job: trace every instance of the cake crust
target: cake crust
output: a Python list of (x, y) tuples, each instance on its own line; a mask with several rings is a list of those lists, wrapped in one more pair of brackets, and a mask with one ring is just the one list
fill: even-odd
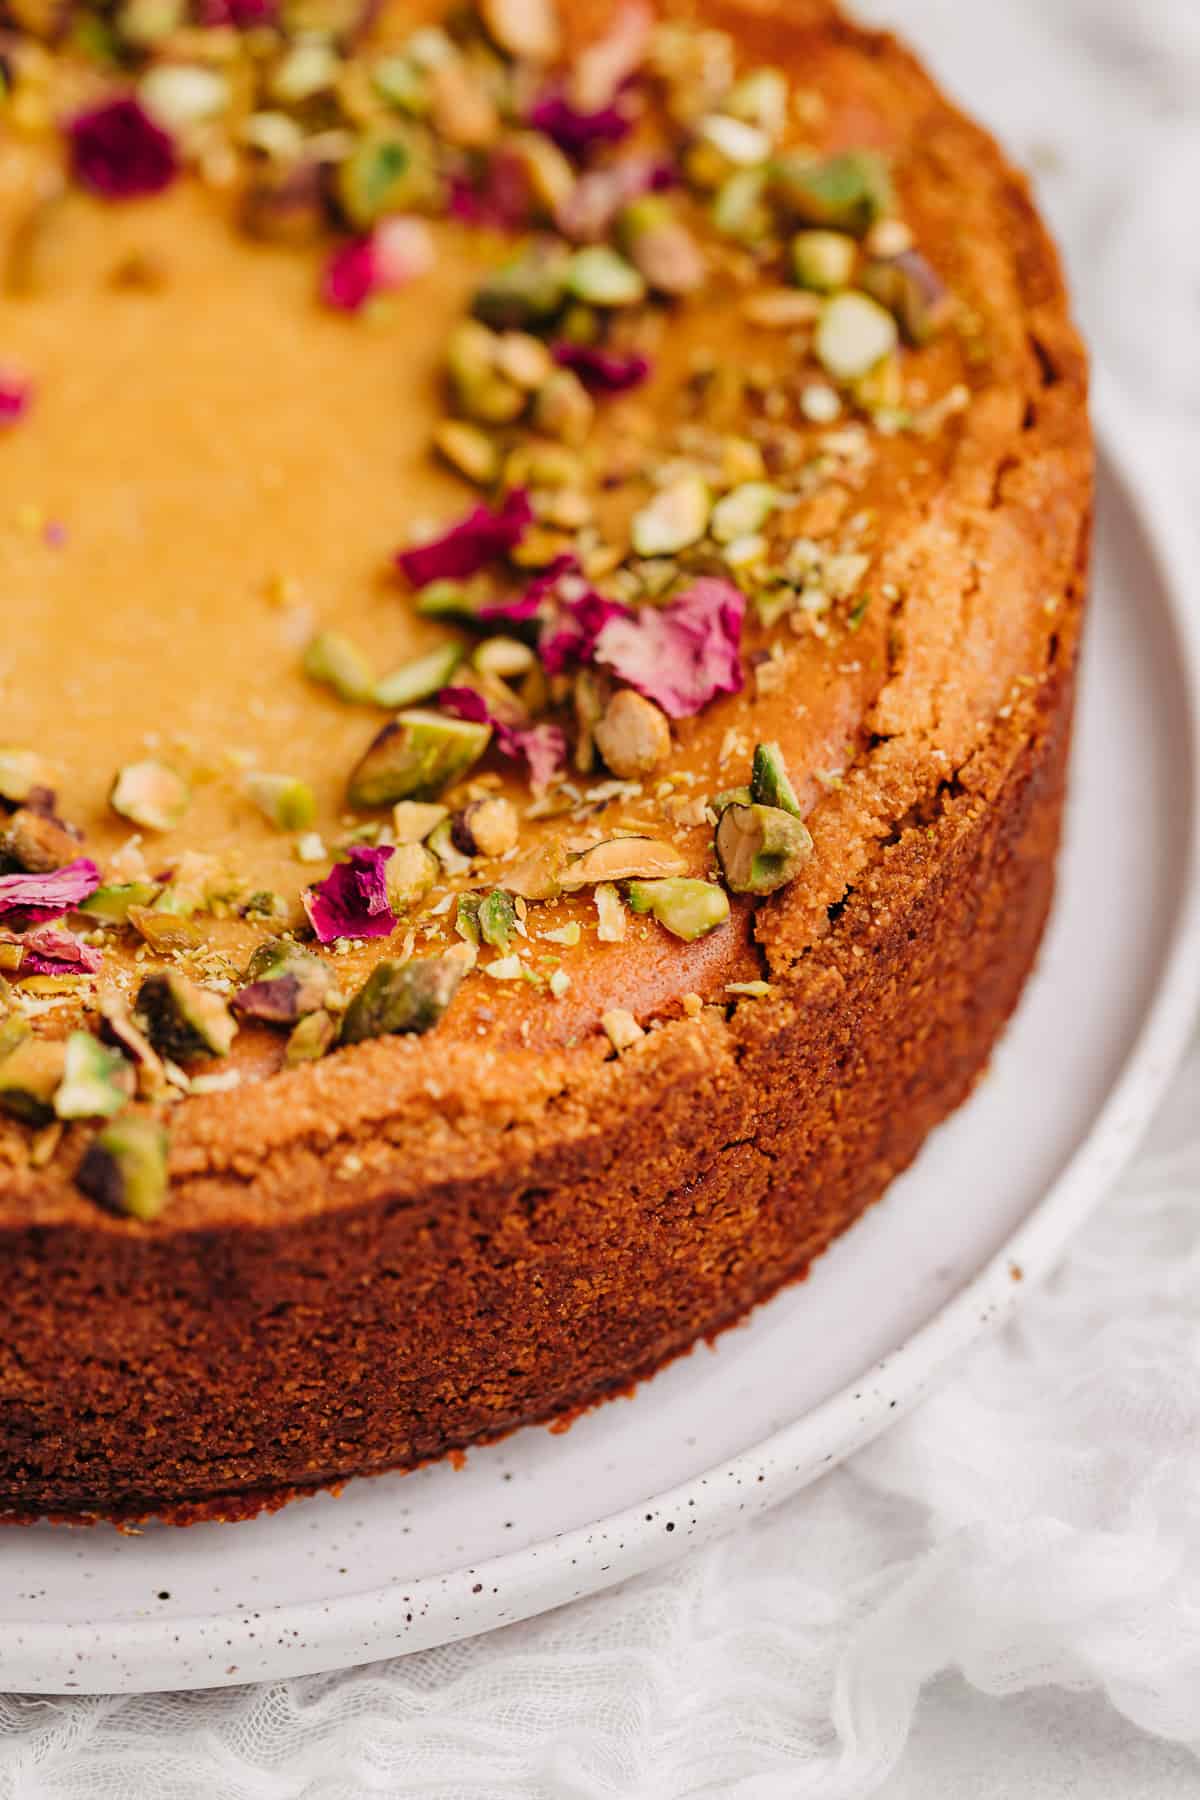
[(528, 1047), (456, 1035), (376, 1040), (255, 1086), (190, 1100), (172, 1148), (172, 1207), (149, 1225), (98, 1214), (62, 1172), (0, 1162), (0, 1259), (8, 1301), (0, 1351), (0, 1508), (11, 1516), (233, 1518), (349, 1476), (409, 1467), (624, 1389), (793, 1279), (884, 1190), (977, 1079), (1030, 971), (1051, 900), (1087, 567), (1092, 475), (1084, 357), (1071, 323), (1057, 259), (1022, 182), (987, 136), (949, 105), (893, 38), (860, 30), (823, 5), (713, 0), (702, 17), (735, 32), (749, 55), (813, 64), (846, 119), (887, 135), (924, 238), (954, 263), (980, 316), (976, 387), (944, 479), (913, 506), (898, 492), (885, 528), (880, 578), (906, 596), (888, 619), (886, 676), (868, 698), (865, 753), (807, 816), (816, 849), (807, 879), (742, 909), (735, 966), (770, 979), (766, 998), (670, 1018), (615, 1061), (601, 1038)]

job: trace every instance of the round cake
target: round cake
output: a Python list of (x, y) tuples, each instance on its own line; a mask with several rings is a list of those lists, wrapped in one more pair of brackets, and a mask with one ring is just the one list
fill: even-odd
[(9, 1518), (237, 1518), (353, 1476), (413, 1466), (621, 1392), (796, 1277), (883, 1192), (978, 1078), (1031, 968), (1052, 896), (1086, 570), (1092, 484), (1085, 367), (1054, 253), (1021, 179), (891, 37), (856, 28), (822, 0), (382, 0), (0, 0), (0, 1280), (0, 1513)]

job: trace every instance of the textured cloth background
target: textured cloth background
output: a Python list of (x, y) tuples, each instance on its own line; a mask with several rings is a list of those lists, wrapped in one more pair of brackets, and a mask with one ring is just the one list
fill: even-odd
[[(104, 1700), (0, 1699), (0, 1800), (355, 1800), (366, 1795), (445, 1800), (664, 1800), (703, 1795), (748, 1800), (983, 1800), (1006, 1795), (1170, 1800), (1200, 1792), (1200, 1057), (1184, 1073), (1137, 1166), (1078, 1241), (1057, 1281), (1032, 1299), (1014, 1329), (979, 1347), (950, 1385), (861, 1456), (765, 1520), (657, 1576), (484, 1639), (345, 1674), (221, 1693)], [(1125, 388), (1193, 518), (1200, 515), (1200, 3), (1187, 0), (866, 0), (869, 17), (897, 23), (1037, 177), (1074, 275), (1080, 310), (1105, 369)]]

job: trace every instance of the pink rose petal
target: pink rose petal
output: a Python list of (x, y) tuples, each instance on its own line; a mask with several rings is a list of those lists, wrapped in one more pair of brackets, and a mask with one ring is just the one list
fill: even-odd
[(68, 126), (73, 173), (81, 185), (108, 199), (123, 199), (157, 194), (170, 185), (180, 167), (174, 141), (133, 96), (122, 96), (77, 115)]
[(493, 726), (497, 748), (507, 757), (525, 762), (535, 791), (543, 790), (564, 771), (566, 764), (566, 738), (561, 728), (555, 724), (517, 725), (498, 716), (478, 690), (465, 686), (443, 688), (438, 697), (438, 705), (453, 716)]
[(420, 588), (437, 579), (465, 579), (517, 547), (534, 516), (525, 490), (517, 489), (506, 495), (498, 511), (481, 504), (456, 525), (438, 538), (397, 554), (395, 561), (414, 586)]
[(450, 178), (448, 207), (449, 215), (467, 224), (503, 232), (518, 231), (528, 226), (535, 209), (533, 191), (527, 170), (521, 160), (509, 152), (499, 150), (492, 153), (478, 170), (454, 172)]
[(633, 121), (629, 111), (611, 102), (593, 111), (580, 110), (562, 91), (554, 91), (542, 96), (529, 111), (528, 123), (553, 141), (567, 155), (580, 162), (597, 146), (621, 142), (632, 129)]
[(23, 955), (18, 978), (34, 975), (67, 975), (96, 973), (103, 965), (103, 958), (100, 952), (72, 933), (52, 926), (41, 926), (27, 933), (23, 940)]
[(555, 222), (562, 233), (578, 243), (597, 242), (607, 235), (622, 207), (644, 193), (663, 191), (677, 184), (678, 171), (661, 161), (637, 155), (585, 172), (556, 209)]
[(306, 891), (302, 897), (305, 909), (320, 943), (328, 944), (340, 938), (359, 939), (389, 936), (395, 928), (396, 917), (387, 894), (385, 867), (392, 854), (392, 847), (353, 846), (346, 861), (335, 865), (329, 876)]
[(551, 346), (556, 364), (573, 371), (591, 391), (621, 392), (636, 387), (649, 377), (652, 366), (648, 358), (640, 354), (615, 352), (596, 346), (560, 341)]
[(33, 398), (33, 386), (29, 380), (13, 372), (0, 369), (0, 428), (14, 425), (26, 415), (30, 408)]
[(601, 628), (595, 641), (594, 658), (674, 718), (688, 717), (702, 710), (715, 696), (739, 692), (743, 684), (739, 646), (746, 599), (734, 585), (720, 578), (703, 577), (675, 601), (661, 608), (643, 608), (633, 617), (612, 619)]
[(90, 897), (100, 885), (99, 869), (91, 859), (79, 859), (58, 870), (48, 873), (18, 873), (0, 877), (0, 921), (35, 925), (45, 923), (61, 917)]
[(429, 227), (423, 220), (398, 216), (381, 222), (371, 233), (348, 240), (330, 254), (321, 276), (321, 298), (331, 309), (356, 313), (374, 294), (395, 291), (430, 271), (436, 259), (436, 249)]

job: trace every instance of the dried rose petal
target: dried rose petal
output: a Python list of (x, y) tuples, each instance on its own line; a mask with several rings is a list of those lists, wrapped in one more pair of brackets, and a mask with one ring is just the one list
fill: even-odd
[(0, 427), (13, 426), (26, 415), (33, 401), (33, 387), (30, 381), (14, 372), (0, 370)]
[(276, 0), (198, 0), (196, 8), (197, 23), (206, 28), (226, 26), (239, 30), (248, 30), (273, 24), (277, 20), (278, 10)]
[(76, 116), (68, 125), (73, 173), (81, 185), (110, 200), (156, 194), (169, 186), (179, 168), (174, 140), (131, 95), (109, 101)]
[(325, 945), (341, 938), (357, 939), (389, 936), (395, 927), (396, 917), (387, 894), (385, 867), (393, 852), (391, 847), (354, 846), (349, 851), (347, 860), (336, 865), (326, 879), (313, 885), (302, 896), (304, 907), (319, 941)]
[(420, 588), (437, 579), (466, 579), (517, 546), (534, 516), (526, 491), (516, 489), (506, 495), (499, 510), (494, 510), (482, 504), (439, 538), (397, 554), (396, 563), (414, 586)]
[(91, 859), (79, 859), (53, 872), (45, 873), (19, 873), (0, 877), (0, 921), (38, 925), (61, 917), (90, 897), (100, 885), (99, 869)]
[(566, 553), (559, 556), (531, 582), (521, 595), (501, 601), (490, 602), (479, 607), (478, 618), (484, 623), (500, 622), (512, 624), (525, 623), (539, 616), (547, 596), (553, 592), (561, 578), (578, 570), (579, 566), (576, 556)]
[(560, 341), (551, 346), (556, 364), (573, 371), (592, 391), (620, 392), (638, 386), (649, 377), (652, 365), (647, 357), (638, 353), (620, 353), (595, 346)]
[(438, 695), (438, 704), (445, 711), (459, 718), (492, 725), (496, 744), (503, 755), (526, 763), (535, 792), (544, 789), (566, 768), (566, 739), (561, 727), (551, 723), (528, 726), (516, 725), (497, 716), (482, 693), (470, 686), (444, 688)]
[(321, 277), (321, 298), (327, 306), (340, 311), (357, 312), (373, 294), (394, 291), (425, 274), (433, 267), (436, 255), (433, 237), (424, 220), (396, 217), (381, 222), (371, 233), (351, 239), (331, 252)]
[(555, 223), (564, 235), (579, 243), (594, 242), (606, 237), (622, 207), (645, 193), (665, 191), (678, 184), (679, 174), (670, 164), (638, 154), (584, 173), (555, 211)]
[(611, 620), (601, 628), (595, 643), (594, 658), (674, 718), (688, 717), (698, 712), (719, 694), (740, 692), (743, 682), (739, 646), (746, 599), (734, 585), (720, 578), (703, 577), (669, 606), (641, 609), (636, 616)]
[(99, 951), (85, 943), (73, 933), (51, 926), (40, 926), (27, 934), (23, 940), (23, 955), (18, 978), (34, 975), (63, 975), (96, 973), (103, 965), (103, 957)]
[(534, 196), (527, 169), (521, 159), (501, 149), (490, 155), (479, 169), (451, 174), (449, 186), (448, 211), (451, 216), (471, 225), (504, 232), (517, 231), (527, 227), (534, 212)]
[(559, 674), (570, 661), (584, 664), (593, 662), (601, 633), (611, 624), (632, 618), (626, 608), (591, 589), (572, 597), (555, 595), (539, 641), (539, 656), (548, 675)]
[(582, 111), (560, 90), (554, 90), (544, 95), (535, 102), (528, 114), (528, 125), (549, 137), (564, 153), (581, 162), (597, 146), (621, 142), (632, 129), (633, 121), (630, 112), (611, 102), (593, 111)]

